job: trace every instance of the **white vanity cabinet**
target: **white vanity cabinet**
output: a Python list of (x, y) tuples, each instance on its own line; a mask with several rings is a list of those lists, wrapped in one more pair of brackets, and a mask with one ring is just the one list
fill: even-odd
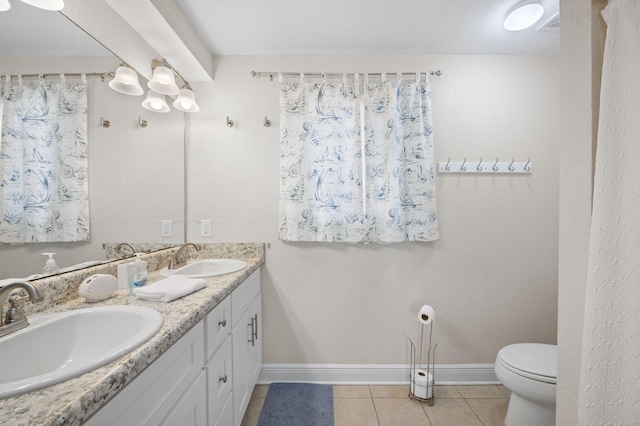
[(256, 270), (227, 297), (126, 387), (85, 423), (91, 426), (124, 425), (226, 426), (240, 425), (262, 366), (260, 270)]
[(92, 426), (123, 425), (204, 425), (206, 420), (206, 389), (203, 370), (204, 360), (204, 325), (201, 321), (182, 337), (90, 419), (86, 424)]

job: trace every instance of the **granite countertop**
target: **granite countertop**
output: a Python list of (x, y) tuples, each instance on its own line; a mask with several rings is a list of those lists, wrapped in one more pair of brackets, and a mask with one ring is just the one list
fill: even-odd
[[(87, 303), (83, 297), (76, 297), (63, 304), (47, 309), (43, 313), (107, 305), (135, 305), (153, 308), (162, 314), (164, 322), (157, 334), (140, 347), (119, 359), (80, 376), (55, 385), (0, 401), (0, 425), (20, 426), (25, 425), (79, 425), (83, 423), (190, 329), (237, 287), (264, 262), (264, 258), (241, 258), (249, 264), (244, 270), (234, 273), (221, 276), (206, 278), (207, 287), (201, 290), (169, 303), (144, 301), (124, 290), (118, 290), (112, 298), (98, 303)], [(157, 271), (150, 273), (150, 283), (163, 278)], [(47, 357), (46, 348), (43, 348), (42, 356)], [(16, 358), (5, 362), (20, 362)]]

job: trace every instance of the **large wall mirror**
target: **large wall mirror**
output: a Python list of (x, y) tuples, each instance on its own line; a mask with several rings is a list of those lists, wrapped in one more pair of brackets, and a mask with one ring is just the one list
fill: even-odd
[[(140, 107), (144, 96), (128, 96), (115, 92), (108, 87), (108, 81), (95, 77), (88, 79), (88, 105), (87, 122), (89, 161), (88, 165), (90, 220), (90, 240), (84, 242), (8, 244), (0, 244), (0, 278), (20, 278), (40, 273), (46, 259), (41, 253), (55, 252), (58, 265), (63, 268), (93, 260), (107, 260), (103, 244), (125, 242), (134, 243), (177, 244), (184, 242), (184, 113), (174, 110), (164, 114), (150, 112)], [(11, 10), (0, 13), (0, 75), (5, 76), (23, 74), (96, 73), (115, 71), (121, 61), (84, 31), (60, 13), (41, 10), (18, 1), (13, 1)], [(171, 221), (171, 236), (162, 236), (162, 221)], [(141, 86), (146, 87), (146, 80), (140, 77)]]

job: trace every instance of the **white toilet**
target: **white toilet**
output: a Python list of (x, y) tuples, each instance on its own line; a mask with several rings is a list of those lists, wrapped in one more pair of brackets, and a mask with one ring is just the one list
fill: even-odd
[(555, 426), (556, 398), (556, 381), (557, 369), (556, 359), (557, 349), (555, 345), (528, 343), (508, 345), (499, 351), (495, 364), (495, 374), (505, 387), (512, 391), (505, 420), (505, 426)]

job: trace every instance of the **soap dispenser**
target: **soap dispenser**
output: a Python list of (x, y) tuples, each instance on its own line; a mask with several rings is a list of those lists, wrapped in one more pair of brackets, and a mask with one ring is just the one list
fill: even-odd
[(148, 280), (147, 262), (142, 260), (141, 257), (144, 253), (136, 253), (136, 257), (134, 269), (134, 278), (133, 283), (134, 287), (139, 287), (143, 286), (147, 284)]
[(48, 260), (47, 260), (45, 265), (42, 270), (43, 274), (53, 274), (57, 273), (61, 270), (60, 269), (57, 265), (53, 257), (56, 253), (42, 253), (42, 255), (49, 256)]

